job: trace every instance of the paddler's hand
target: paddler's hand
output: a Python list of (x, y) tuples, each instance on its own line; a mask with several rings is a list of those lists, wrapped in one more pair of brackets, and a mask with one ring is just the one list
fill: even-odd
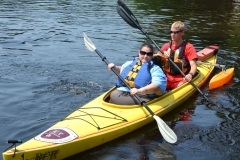
[(109, 63), (108, 66), (109, 71), (113, 71), (111, 69), (116, 65), (112, 63)]
[(165, 58), (169, 58), (169, 53), (166, 51), (164, 51), (163, 55)]
[(116, 66), (115, 64), (111, 63), (109, 63), (108, 66), (109, 71), (112, 71), (113, 66), (117, 72), (120, 73), (121, 71), (122, 66)]
[(190, 73), (186, 75), (185, 78), (186, 81), (189, 82), (191, 81), (193, 76), (192, 77), (192, 73), (191, 75)]
[(141, 89), (133, 88), (130, 90), (130, 94), (132, 95), (137, 94), (142, 94), (142, 93)]

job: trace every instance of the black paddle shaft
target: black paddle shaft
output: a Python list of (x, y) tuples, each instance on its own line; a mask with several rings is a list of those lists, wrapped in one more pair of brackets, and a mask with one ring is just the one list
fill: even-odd
[[(162, 54), (164, 53), (156, 43), (150, 37), (142, 28), (139, 24), (137, 19), (133, 14), (131, 11), (125, 4), (122, 0), (118, 0), (117, 10), (119, 14), (123, 19), (123, 20), (131, 26), (140, 30), (148, 39), (152, 41), (152, 42)], [(172, 60), (173, 59), (168, 58), (168, 59), (173, 66), (174, 64), (174, 66), (182, 75), (184, 77), (186, 76), (182, 71)], [(202, 96), (209, 102), (211, 101), (202, 93), (202, 91), (191, 81), (190, 80), (190, 84), (197, 89)]]
[[(146, 102), (141, 99), (137, 94), (134, 94), (135, 98), (137, 98), (137, 99), (141, 104), (142, 105), (147, 109), (149, 113), (153, 116), (155, 115), (151, 109), (146, 105)], [(119, 78), (130, 91), (131, 88), (128, 84), (119, 74), (116, 70), (114, 66), (113, 68), (110, 69), (115, 73), (115, 75)], [(103, 62), (104, 61), (108, 66), (109, 62), (107, 60), (107, 58), (100, 53), (96, 48), (95, 51), (98, 55), (99, 55)]]

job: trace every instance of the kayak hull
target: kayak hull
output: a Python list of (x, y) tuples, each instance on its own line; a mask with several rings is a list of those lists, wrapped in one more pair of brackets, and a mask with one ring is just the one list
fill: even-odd
[[(144, 106), (138, 105), (117, 105), (109, 103), (108, 100), (109, 96), (116, 88), (114, 87), (78, 109), (45, 131), (26, 142), (16, 147), (16, 152), (14, 148), (10, 149), (3, 153), (3, 160), (24, 160), (50, 159), (48, 160), (62, 159), (89, 149), (110, 141), (135, 130), (155, 120)], [(161, 117), (162, 116), (178, 106), (192, 96), (197, 90), (189, 83), (185, 83), (179, 87), (170, 91), (159, 97), (147, 103), (148, 107), (157, 115)], [(198, 65), (198, 74), (194, 77), (193, 82), (196, 86), (201, 87), (207, 80), (214, 68), (213, 66)], [(215, 64), (218, 56), (214, 55), (205, 61)]]

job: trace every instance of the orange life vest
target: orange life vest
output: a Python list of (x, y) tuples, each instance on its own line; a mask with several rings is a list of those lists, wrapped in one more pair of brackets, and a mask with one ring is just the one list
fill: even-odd
[[(183, 60), (183, 55), (185, 47), (187, 43), (187, 41), (184, 41), (179, 49), (175, 50), (172, 50), (171, 48), (172, 42), (169, 43), (169, 46), (167, 52), (168, 52), (170, 56), (169, 58), (181, 69), (183, 73), (185, 73), (189, 72), (190, 68), (190, 63), (184, 59)], [(167, 59), (165, 57), (161, 56), (162, 62), (163, 70), (172, 74), (173, 75), (177, 75), (181, 74), (177, 68)]]

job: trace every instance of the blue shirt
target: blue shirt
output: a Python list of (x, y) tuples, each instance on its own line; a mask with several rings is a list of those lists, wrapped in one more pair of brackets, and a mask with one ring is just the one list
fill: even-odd
[[(154, 64), (151, 68), (150, 71), (150, 72), (152, 79), (151, 83), (155, 83), (158, 84), (158, 85), (162, 92), (165, 92), (166, 90), (167, 80), (166, 76), (163, 71), (160, 67)], [(129, 61), (125, 62), (122, 66), (122, 70), (127, 66), (131, 64), (132, 62), (133, 61)], [(123, 91), (130, 92), (130, 90), (126, 87), (119, 87), (118, 90)], [(124, 76), (123, 78), (125, 78)]]

